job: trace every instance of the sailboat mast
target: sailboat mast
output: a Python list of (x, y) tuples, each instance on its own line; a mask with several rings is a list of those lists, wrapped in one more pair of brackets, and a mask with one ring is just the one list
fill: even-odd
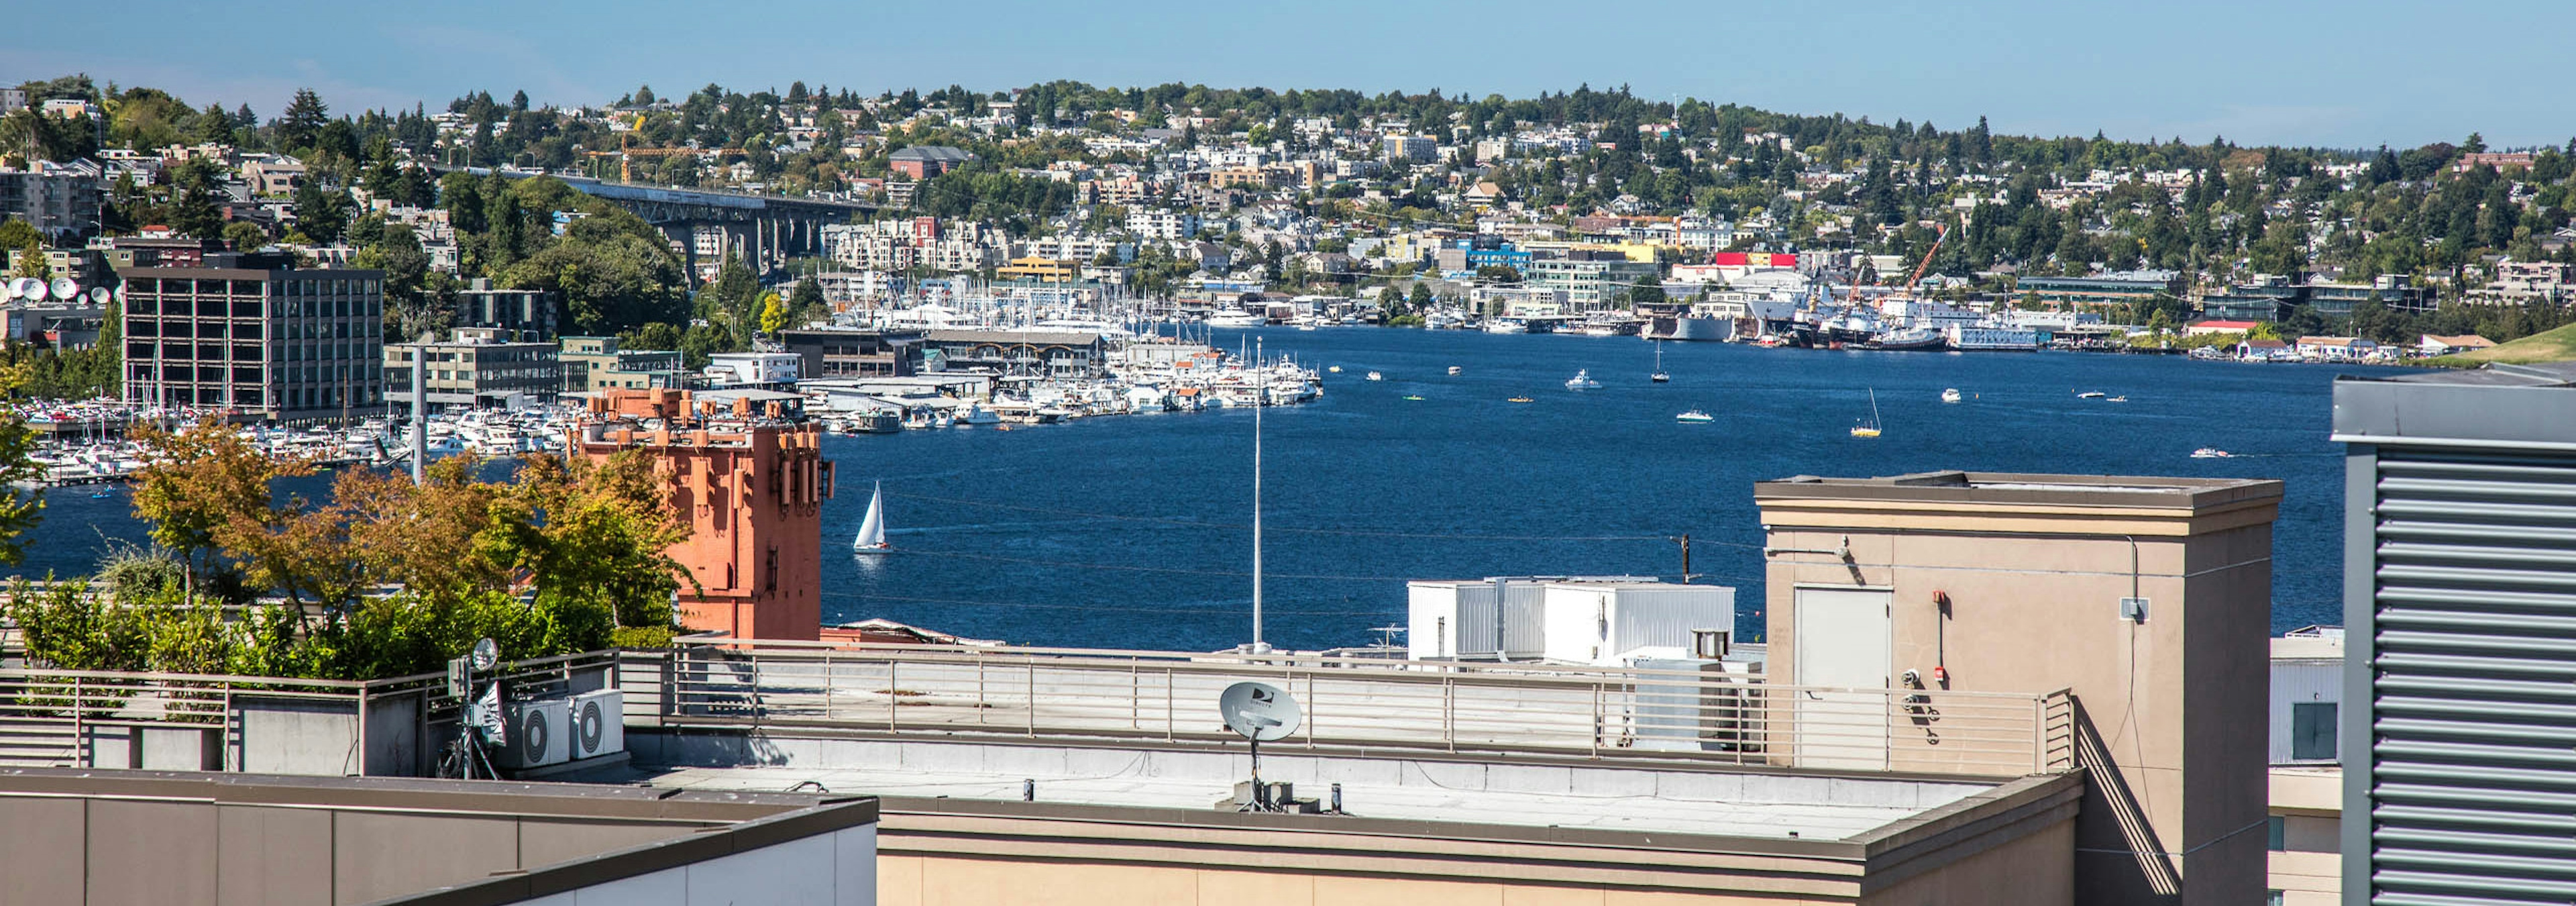
[[(1262, 458), (1262, 441), (1263, 411), (1266, 407), (1266, 378), (1255, 371), (1255, 428), (1252, 537), (1253, 541), (1252, 576), (1252, 598), (1253, 640), (1250, 648), (1255, 654), (1269, 651), (1263, 636), (1263, 547), (1261, 506), (1263, 465)], [(1256, 359), (1260, 353), (1256, 339)]]

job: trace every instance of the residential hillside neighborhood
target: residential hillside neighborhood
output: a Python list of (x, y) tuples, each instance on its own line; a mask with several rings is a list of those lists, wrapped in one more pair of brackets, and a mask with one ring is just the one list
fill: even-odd
[[(351, 322), (318, 327), (336, 340), (458, 342), (456, 330), (494, 328), (489, 292), (525, 292), (547, 327), (514, 340), (614, 336), (628, 349), (678, 351), (693, 370), (716, 354), (772, 348), (787, 328), (959, 327), (1060, 318), (1361, 323), (1637, 333), (1656, 338), (1908, 345), (1907, 330), (1979, 349), (1967, 331), (2004, 330), (2001, 344), (2207, 350), (2243, 358), (2376, 359), (2467, 351), (2565, 325), (2575, 259), (2570, 148), (2491, 149), (2478, 136), (2402, 150), (2244, 147), (2225, 140), (2014, 137), (1973, 125), (1792, 114), (1586, 87), (1534, 97), (1047, 83), (1007, 90), (701, 89), (560, 106), (476, 90), (438, 109), (343, 111), (309, 90), (273, 114), (77, 75), (0, 91), (0, 244), (8, 247), (9, 297), (8, 339), (42, 391), (79, 396), (141, 376), (116, 358), (170, 352), (119, 326), (131, 269), (208, 266), (216, 256), (266, 255), (292, 269), (345, 272), (362, 287)], [(309, 407), (323, 409), (342, 367), (375, 368), (369, 349), (320, 352)]]

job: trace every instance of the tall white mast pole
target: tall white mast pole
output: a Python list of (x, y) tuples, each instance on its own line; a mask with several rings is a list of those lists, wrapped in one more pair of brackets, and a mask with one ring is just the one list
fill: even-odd
[[(1253, 604), (1253, 640), (1251, 648), (1254, 653), (1262, 653), (1270, 650), (1263, 638), (1263, 567), (1261, 501), (1262, 485), (1262, 411), (1267, 407), (1266, 377), (1257, 369), (1253, 372), (1255, 380), (1255, 455), (1253, 483)], [(1256, 338), (1256, 363), (1260, 355)]]

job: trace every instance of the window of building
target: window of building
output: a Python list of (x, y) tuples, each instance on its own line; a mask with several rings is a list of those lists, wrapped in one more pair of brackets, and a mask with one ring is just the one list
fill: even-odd
[(2292, 756), (2293, 760), (2332, 760), (2336, 758), (2337, 703), (2329, 702), (2293, 703)]
[(2267, 818), (2267, 848), (2271, 851), (2286, 851), (2286, 817), (2279, 815), (2272, 815)]

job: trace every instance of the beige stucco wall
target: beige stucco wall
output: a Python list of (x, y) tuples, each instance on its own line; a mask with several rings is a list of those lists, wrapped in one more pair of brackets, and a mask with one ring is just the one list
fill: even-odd
[(2065, 821), (2033, 834), (1971, 856), (1943, 868), (1870, 893), (1858, 901), (1865, 906), (1952, 906), (1956, 904), (2009, 904), (2075, 903), (2073, 867), (2069, 854), (2074, 842), (2074, 822)]
[[(1835, 551), (1848, 539), (1851, 559), (1812, 553), (1775, 555), (1765, 572), (1770, 674), (1784, 682), (1795, 676), (1795, 594), (1799, 585), (1891, 588), (1892, 677), (1914, 668), (1928, 680), (1945, 661), (1953, 690), (2033, 693), (2068, 688), (2079, 703), (2079, 758), (2093, 777), (2075, 829), (2075, 901), (2089, 903), (2260, 903), (2264, 873), (2265, 709), (2272, 505), (2237, 506), (2220, 513), (2134, 508), (2088, 514), (2082, 507), (2004, 515), (1974, 504), (1880, 506), (1872, 503), (1761, 500), (1772, 548)], [(2119, 619), (2118, 602), (2133, 590), (2151, 602), (2143, 625)], [(1952, 603), (1946, 620), (1935, 602), (1944, 593)]]

